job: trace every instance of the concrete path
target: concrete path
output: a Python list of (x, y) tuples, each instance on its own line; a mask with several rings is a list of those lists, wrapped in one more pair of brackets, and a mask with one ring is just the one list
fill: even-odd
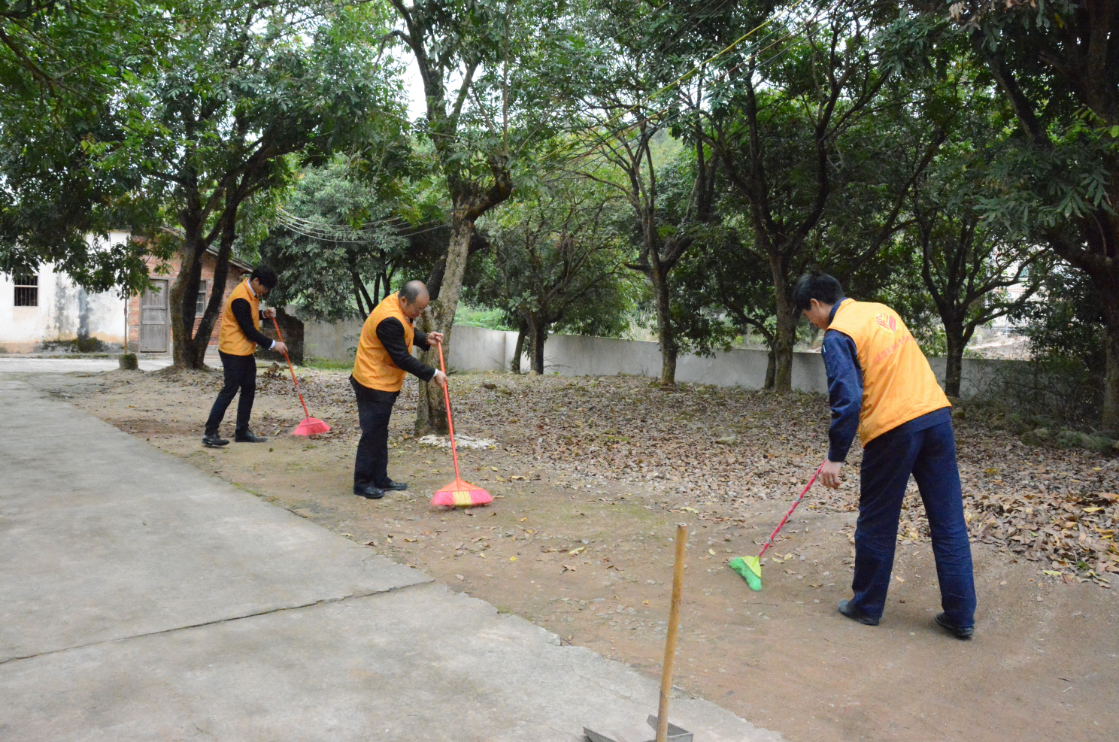
[[(657, 709), (657, 682), (629, 668), (580, 648), (563, 646), (550, 632), (433, 582), (430, 578), (259, 499), (39, 392), (21, 379), (0, 378), (0, 629), (0, 740), (249, 740), (286, 741), (411, 740), (565, 742), (580, 739), (583, 725), (607, 730), (633, 727)], [(676, 698), (671, 719), (707, 742), (780, 739), (703, 700)]]
[[(94, 373), (119, 369), (118, 358), (56, 358), (4, 356), (0, 358), (0, 374), (9, 373)], [(138, 363), (141, 370), (152, 371), (170, 366), (172, 362), (169, 356), (150, 358), (141, 356)]]

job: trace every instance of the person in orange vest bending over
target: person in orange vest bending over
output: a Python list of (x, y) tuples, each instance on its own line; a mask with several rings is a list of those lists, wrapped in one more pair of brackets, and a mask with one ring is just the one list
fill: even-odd
[(406, 483), (392, 481), (387, 474), (388, 454), (388, 428), (392, 409), (408, 372), (427, 382), (434, 381), (445, 388), (447, 381), (443, 373), (420, 362), (411, 355), (413, 344), (427, 351), (430, 342), (443, 342), (443, 333), (435, 332), (426, 335), (414, 329), (414, 321), (429, 304), (429, 294), (423, 281), (409, 281), (398, 293), (388, 295), (372, 312), (363, 325), (350, 382), (355, 392), (362, 434), (358, 443), (354, 472), (354, 494), (369, 499), (381, 499), (387, 490), (406, 490)]
[(892, 570), (900, 513), (911, 473), (917, 483), (929, 523), (943, 610), (934, 620), (957, 638), (968, 639), (973, 635), (976, 604), (972, 558), (964, 514), (949, 401), (938, 384), (928, 362), (898, 314), (885, 305), (846, 299), (841, 284), (831, 275), (815, 272), (802, 276), (794, 289), (795, 305), (813, 325), (824, 330), (823, 355), (827, 373), (831, 411), (828, 456), (820, 471), (822, 484), (837, 489), (843, 464), (857, 430), (863, 446), (859, 509), (855, 535), (854, 597), (838, 603), (839, 613), (864, 625), (877, 625), (883, 613)]
[(257, 266), (246, 281), (239, 284), (231, 293), (222, 313), (218, 349), (224, 372), (224, 386), (217, 396), (206, 424), (202, 443), (210, 448), (228, 445), (229, 441), (220, 437), (219, 429), (225, 413), (234, 396), (240, 391), (234, 440), (238, 442), (261, 443), (268, 439), (255, 435), (248, 427), (255, 395), (256, 365), (254, 354), (258, 345), (281, 352), (288, 351), (284, 343), (272, 340), (260, 332), (260, 319), (275, 317), (274, 309), (259, 310), (260, 299), (276, 286), (277, 280), (275, 273), (267, 267)]

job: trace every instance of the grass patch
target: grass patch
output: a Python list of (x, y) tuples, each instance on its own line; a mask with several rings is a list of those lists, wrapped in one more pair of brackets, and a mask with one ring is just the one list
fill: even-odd
[(302, 367), (319, 370), (330, 371), (348, 371), (353, 369), (353, 361), (338, 361), (329, 359), (313, 357), (305, 357)]
[(455, 315), (454, 324), (506, 331), (510, 331), (515, 329), (505, 324), (502, 310), (477, 308), (460, 303)]

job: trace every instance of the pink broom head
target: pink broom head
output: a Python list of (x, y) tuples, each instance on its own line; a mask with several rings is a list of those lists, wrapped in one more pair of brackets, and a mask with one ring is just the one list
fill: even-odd
[(329, 425), (322, 421), (314, 418), (308, 417), (301, 422), (292, 432), (293, 435), (302, 436), (310, 436), (329, 432), (331, 429)]
[(453, 482), (436, 491), (431, 501), (431, 505), (435, 507), (471, 507), (489, 504), (493, 499), (491, 495), (483, 489), (457, 478)]

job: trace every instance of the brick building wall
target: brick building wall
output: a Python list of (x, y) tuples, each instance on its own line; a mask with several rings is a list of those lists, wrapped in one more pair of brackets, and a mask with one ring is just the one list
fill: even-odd
[[(165, 281), (162, 288), (169, 292), (171, 286), (178, 275), (181, 265), (181, 257), (177, 255), (165, 262), (152, 258), (148, 258), (149, 274), (154, 281)], [(140, 351), (142, 296), (138, 295), (131, 297), (128, 310), (129, 349), (133, 352)], [(245, 266), (230, 262), (225, 288), (223, 294), (223, 306), (232, 291), (251, 271)], [(214, 280), (216, 257), (210, 253), (206, 253), (203, 257), (201, 281), (205, 283), (203, 305), (209, 299)], [(220, 314), (216, 321), (210, 339), (209, 346), (216, 348), (220, 334), (221, 320)], [(166, 348), (170, 352), (171, 344), (169, 310), (166, 328)], [(195, 319), (195, 332), (201, 321), (202, 311), (197, 311)], [(161, 273), (157, 271), (162, 267), (167, 272)]]

